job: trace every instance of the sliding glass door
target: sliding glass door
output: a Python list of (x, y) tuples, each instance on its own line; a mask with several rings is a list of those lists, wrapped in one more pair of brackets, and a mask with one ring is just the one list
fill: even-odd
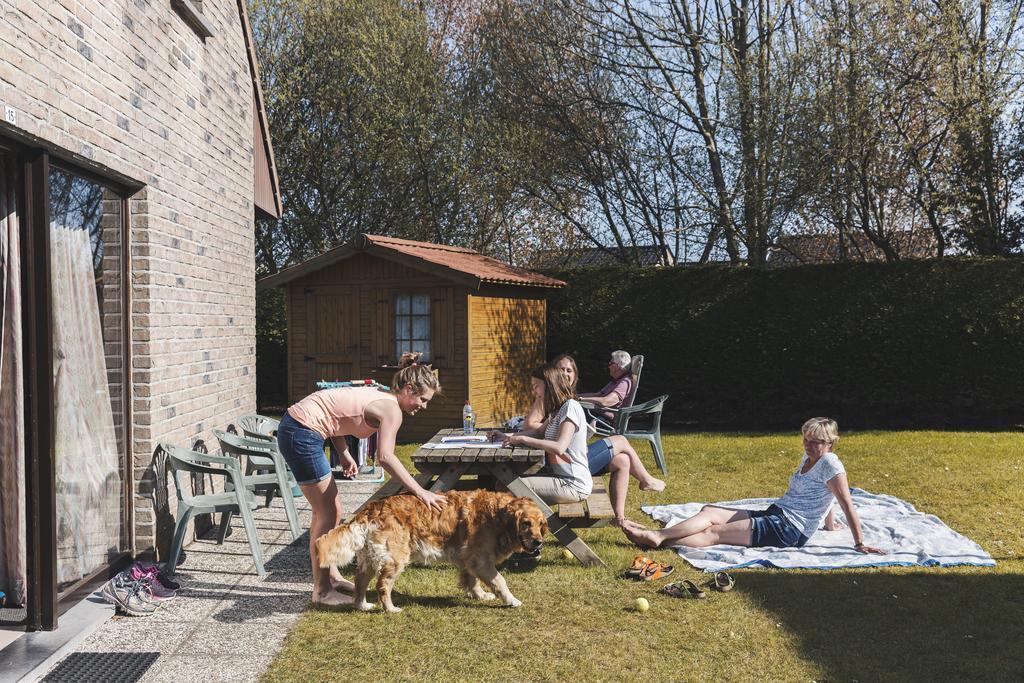
[(6, 594), (7, 609), (0, 609), (0, 623), (24, 623), (29, 629), (54, 629), (60, 613), (130, 560), (132, 548), (130, 363), (128, 196), (141, 187), (112, 180), (52, 158), (50, 149), (42, 149), (0, 137), (0, 494), (0, 590)]
[(122, 393), (122, 295), (121, 268), (122, 198), (104, 185), (61, 168), (49, 168), (49, 222), (53, 379), (57, 587), (61, 593), (109, 564), (127, 548)]

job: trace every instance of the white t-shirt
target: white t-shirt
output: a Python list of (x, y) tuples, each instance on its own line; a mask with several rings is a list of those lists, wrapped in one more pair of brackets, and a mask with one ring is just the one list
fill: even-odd
[(836, 454), (828, 452), (804, 474), (800, 473), (809, 456), (805, 453), (800, 465), (790, 480), (788, 488), (784, 495), (774, 503), (782, 509), (788, 520), (808, 538), (819, 528), (835, 498), (826, 483), (838, 474), (845, 473), (845, 468)]
[(590, 495), (593, 485), (588, 459), (588, 450), (586, 440), (586, 419), (584, 411), (579, 402), (571, 398), (563, 404), (557, 413), (550, 418), (544, 434), (546, 440), (557, 441), (560, 424), (568, 420), (574, 425), (575, 430), (566, 450), (571, 462), (559, 460), (554, 464), (548, 464), (548, 469), (554, 476), (570, 480), (570, 486), (586, 496)]

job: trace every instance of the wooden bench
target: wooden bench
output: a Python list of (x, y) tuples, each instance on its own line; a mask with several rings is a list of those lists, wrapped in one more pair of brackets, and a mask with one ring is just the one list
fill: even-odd
[(595, 528), (609, 525), (614, 519), (614, 514), (604, 478), (594, 478), (592, 494), (586, 499), (578, 503), (558, 504), (557, 510), (559, 516), (570, 528)]

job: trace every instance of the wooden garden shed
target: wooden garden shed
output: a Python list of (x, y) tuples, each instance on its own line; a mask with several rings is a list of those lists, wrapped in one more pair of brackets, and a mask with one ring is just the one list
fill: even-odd
[(399, 438), (410, 440), (429, 439), (438, 429), (461, 425), (461, 410), (468, 397), (482, 426), (496, 425), (515, 414), (523, 414), (531, 402), (529, 372), (546, 357), (546, 295), (565, 282), (516, 267), (464, 248), (364, 234), (351, 242), (258, 281), (257, 291), (286, 286), (289, 401), (293, 402), (315, 390), (316, 381), (372, 378), (388, 385), (399, 355), (406, 350), (419, 351), (438, 369), (444, 394), (432, 401), (427, 410), (405, 421)]

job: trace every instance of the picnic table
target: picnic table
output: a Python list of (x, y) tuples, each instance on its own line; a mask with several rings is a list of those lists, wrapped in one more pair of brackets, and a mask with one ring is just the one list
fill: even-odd
[[(457, 489), (493, 488), (495, 482), (499, 482), (513, 494), (531, 499), (547, 517), (550, 533), (585, 566), (603, 565), (602, 560), (576, 535), (574, 528), (604, 526), (613, 516), (603, 479), (594, 479), (594, 492), (588, 500), (577, 504), (562, 504), (557, 512), (545, 503), (522, 481), (522, 477), (539, 472), (545, 461), (545, 451), (521, 447), (484, 448), (460, 445), (459, 447), (438, 449), (422, 446), (410, 457), (418, 473), (413, 477), (422, 487), (435, 492), (441, 492)], [(367, 502), (405, 492), (405, 487), (392, 478), (380, 488)], [(427, 444), (438, 444), (445, 436), (462, 435), (462, 429), (442, 429)]]

